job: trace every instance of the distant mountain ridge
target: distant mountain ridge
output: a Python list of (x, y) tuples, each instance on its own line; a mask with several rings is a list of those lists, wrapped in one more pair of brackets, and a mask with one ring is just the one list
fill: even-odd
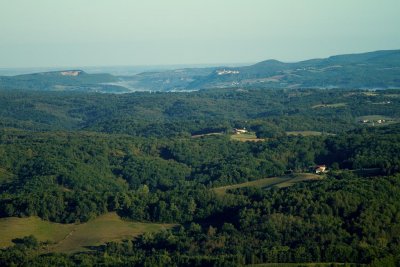
[(122, 93), (134, 91), (180, 91), (219, 88), (314, 88), (377, 89), (400, 88), (400, 50), (381, 50), (381, 51), (353, 54), (337, 55), (320, 59), (313, 59), (291, 63), (287, 63), (272, 59), (259, 62), (253, 65), (240, 67), (227, 67), (189, 68), (150, 72), (145, 72), (130, 76), (114, 76), (110, 74), (89, 74), (81, 70), (68, 70), (11, 76), (0, 76), (0, 89), (58, 90)]
[(60, 71), (53, 71), (19, 75), (13, 76), (0, 76), (0, 89), (21, 89), (26, 90), (49, 91), (76, 91), (99, 92), (127, 92), (126, 88), (125, 88), (109, 84), (118, 81), (118, 78), (110, 74), (89, 74), (81, 70), (64, 70)]
[(389, 50), (387, 51), (380, 51), (358, 54), (340, 55), (334, 56), (324, 59), (314, 59), (292, 63), (286, 63), (275, 60), (268, 60), (257, 63), (253, 65), (233, 69), (239, 72), (237, 75), (225, 75), (222, 77), (212, 73), (208, 76), (196, 81), (193, 87), (210, 88), (214, 87), (221, 88), (233, 86), (242, 87), (283, 88), (330, 88), (334, 87), (341, 88), (400, 88), (400, 50)]

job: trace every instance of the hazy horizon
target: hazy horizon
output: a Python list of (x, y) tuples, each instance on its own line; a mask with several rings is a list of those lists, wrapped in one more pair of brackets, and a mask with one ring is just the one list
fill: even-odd
[(83, 2), (78, 0), (61, 1), (41, 0), (35, 1), (18, 0), (0, 2), (0, 31), (3, 37), (0, 43), (0, 68), (58, 68), (80, 66), (100, 67), (119, 66), (123, 67), (142, 66), (244, 64), (257, 62), (269, 59), (291, 62), (315, 58), (324, 58), (334, 55), (396, 49), (400, 48), (400, 36), (398, 28), (400, 18), (397, 14), (400, 9), (400, 1), (394, 0), (376, 1), (372, 0), (334, 1), (305, 0), (301, 1), (279, 0), (268, 1), (256, 0), (244, 2), (237, 0), (204, 1), (170, 0), (131, 1), (125, 0)]
[[(0, 67), (0, 76), (11, 76), (25, 74), (30, 74), (38, 72), (44, 72), (68, 70), (82, 70), (88, 73), (107, 73), (115, 75), (134, 75), (143, 72), (148, 72), (170, 70), (188, 68), (193, 68), (234, 67), (249, 66), (267, 60), (280, 60), (273, 58), (263, 59), (256, 62), (234, 63), (226, 63), (182, 64), (174, 64), (152, 65), (109, 65), (87, 66), (69, 66), (37, 67)], [(297, 61), (280, 61), (286, 63), (294, 63), (318, 58), (308, 58)], [(364, 51), (351, 54), (354, 54), (366, 53), (380, 51), (391, 51), (389, 50), (378, 50), (374, 51)], [(338, 56), (336, 55), (331, 55), (325, 58), (332, 56)]]

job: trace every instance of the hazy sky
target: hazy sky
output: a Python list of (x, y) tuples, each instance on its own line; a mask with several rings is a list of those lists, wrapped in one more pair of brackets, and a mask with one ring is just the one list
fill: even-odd
[(271, 58), (287, 61), (294, 61), (337, 54), (400, 48), (400, 0), (167, 0), (0, 0), (0, 67), (28, 67), (138, 65), (224, 63), (255, 62)]

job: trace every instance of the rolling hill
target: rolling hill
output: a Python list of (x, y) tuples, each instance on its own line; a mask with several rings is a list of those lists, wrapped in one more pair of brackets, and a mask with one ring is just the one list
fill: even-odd
[(240, 87), (277, 88), (361, 88), (365, 89), (398, 88), (400, 85), (400, 80), (398, 77), (400, 73), (400, 50), (392, 50), (388, 51), (379, 51), (360, 54), (354, 54), (333, 56), (325, 59), (315, 59), (292, 63), (286, 63), (275, 60), (268, 60), (249, 66), (237, 68), (228, 68), (218, 69), (208, 75), (197, 80), (188, 85), (189, 88), (217, 88)]
[(400, 50), (388, 50), (357, 54), (339, 55), (323, 59), (314, 59), (293, 63), (286, 63), (275, 60), (266, 60), (253, 65), (233, 68), (229, 67), (186, 69), (139, 74), (128, 78), (130, 85), (141, 89), (170, 91), (175, 90), (193, 90), (215, 88), (266, 88), (270, 89), (277, 88), (339, 88), (352, 89), (356, 88), (371, 89), (396, 88), (400, 87)]
[(248, 66), (232, 67), (187, 68), (149, 72), (145, 72), (129, 76), (114, 76), (110, 74), (90, 74), (80, 70), (57, 71), (13, 76), (0, 76), (0, 89), (21, 89), (55, 91), (78, 91), (112, 93), (125, 93), (135, 91), (190, 91), (202, 89), (225, 88), (263, 88), (267, 89), (284, 88), (331, 88), (354, 89), (381, 89), (400, 88), (400, 50), (387, 50), (356, 54), (338, 55), (322, 59), (313, 59), (292, 63), (287, 63), (276, 60), (267, 60)]
[(118, 81), (118, 78), (109, 74), (89, 74), (81, 70), (66, 70), (62, 71), (45, 72), (12, 76), (0, 76), (0, 87), (1, 89), (46, 91), (75, 91), (92, 92), (115, 93), (127, 92), (126, 88), (111, 84), (114, 82)]

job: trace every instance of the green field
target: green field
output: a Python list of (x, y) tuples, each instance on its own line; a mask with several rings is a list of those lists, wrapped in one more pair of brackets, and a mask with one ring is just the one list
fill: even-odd
[(303, 173), (299, 174), (295, 174), (294, 177), (286, 181), (284, 181), (275, 185), (275, 186), (279, 188), (283, 188), (288, 187), (300, 182), (314, 180), (319, 180), (323, 179), (324, 176), (311, 173)]
[(322, 132), (314, 131), (287, 131), (286, 133), (287, 135), (298, 136), (319, 136), (323, 134)]
[(116, 241), (131, 237), (137, 236), (145, 232), (154, 232), (172, 227), (175, 225), (169, 224), (141, 223), (122, 220), (116, 213), (107, 213), (96, 218), (86, 223), (80, 224), (62, 224), (45, 221), (37, 217), (19, 218), (4, 218), (0, 219), (0, 247), (6, 247), (12, 245), (12, 239), (30, 235), (34, 235), (38, 240), (43, 242), (48, 241), (49, 245), (43, 249), (47, 252), (74, 252), (88, 250), (86, 247), (100, 245), (110, 241)]
[(235, 134), (231, 135), (231, 139), (234, 140), (244, 142), (248, 141), (255, 142), (265, 141), (265, 139), (261, 138), (257, 138), (256, 134), (252, 132), (248, 132), (248, 133), (239, 134)]
[(281, 188), (287, 187), (299, 182), (311, 180), (319, 180), (323, 178), (323, 176), (309, 173), (299, 173), (295, 174), (286, 176), (276, 177), (265, 178), (253, 181), (238, 184), (219, 187), (213, 189), (216, 194), (220, 196), (225, 195), (227, 190), (247, 187), (251, 187), (266, 188), (274, 186)]
[(318, 108), (339, 108), (347, 106), (347, 104), (345, 103), (334, 103), (332, 104), (319, 104), (312, 106), (313, 109)]
[(57, 243), (69, 234), (77, 226), (72, 224), (63, 224), (53, 223), (46, 221), (42, 220), (37, 217), (33, 217), (21, 218), (12, 217), (8, 218), (0, 218), (0, 248), (6, 247), (12, 245), (11, 240), (15, 238), (19, 238), (33, 234), (38, 240), (43, 241), (48, 241), (51, 243)]
[(379, 95), (375, 92), (363, 92), (362, 94), (366, 96), (377, 96)]
[(212, 133), (203, 134), (193, 135), (190, 137), (194, 138), (198, 138), (208, 136), (218, 135), (222, 135), (225, 133), (221, 132), (214, 132)]

